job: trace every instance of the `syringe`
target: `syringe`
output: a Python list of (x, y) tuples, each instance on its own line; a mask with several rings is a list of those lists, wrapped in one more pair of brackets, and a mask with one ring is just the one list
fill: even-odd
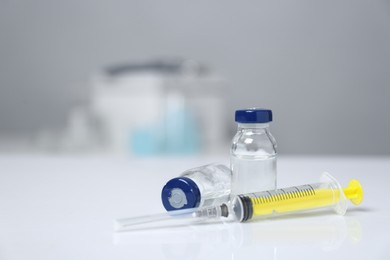
[(132, 229), (143, 229), (147, 223), (164, 221), (163, 226), (171, 224), (176, 224), (185, 225), (202, 223), (208, 221), (234, 221), (245, 222), (257, 219), (264, 218), (274, 217), (298, 212), (303, 213), (314, 210), (332, 208), (340, 215), (344, 215), (347, 209), (347, 198), (356, 205), (360, 204), (363, 198), (363, 192), (362, 187), (357, 180), (351, 180), (346, 188), (341, 188), (340, 184), (328, 173), (323, 173), (319, 183), (309, 184), (280, 189), (240, 195), (236, 196), (230, 203), (217, 206), (193, 209), (177, 210), (166, 213), (133, 218), (121, 219), (116, 221), (117, 227), (117, 231), (122, 231)]
[(360, 204), (363, 198), (363, 191), (360, 183), (356, 180), (350, 181), (348, 187), (343, 189), (337, 181), (329, 173), (323, 173), (320, 183), (310, 184), (256, 193), (241, 195), (237, 196), (233, 201), (232, 208), (236, 216), (236, 219), (242, 222), (245, 222), (253, 219), (274, 216), (278, 216), (293, 213), (323, 208), (333, 208), (339, 215), (344, 215), (347, 209), (347, 197), (356, 205)]

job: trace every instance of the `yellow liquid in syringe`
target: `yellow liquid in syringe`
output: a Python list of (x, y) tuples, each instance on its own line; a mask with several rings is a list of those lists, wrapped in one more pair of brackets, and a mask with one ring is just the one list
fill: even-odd
[(243, 207), (243, 212), (241, 221), (245, 222), (251, 219), (259, 217), (265, 217), (269, 215), (282, 215), (288, 213), (308, 210), (328, 207), (332, 207), (346, 200), (346, 198), (350, 199), (354, 204), (358, 204), (361, 202), (363, 195), (362, 187), (358, 181), (352, 180), (347, 188), (342, 189), (334, 185), (334, 183), (325, 183), (311, 184), (269, 191), (248, 194), (239, 196)]
[(267, 215), (276, 212), (280, 213), (292, 211), (297, 211), (328, 206), (338, 202), (340, 198), (340, 192), (329, 189), (321, 189), (315, 190), (309, 185), (304, 185), (309, 187), (299, 190), (285, 191), (285, 189), (281, 189), (282, 193), (277, 193), (274, 195), (263, 196), (252, 198), (251, 197), (251, 201), (253, 206), (253, 215), (256, 216)]

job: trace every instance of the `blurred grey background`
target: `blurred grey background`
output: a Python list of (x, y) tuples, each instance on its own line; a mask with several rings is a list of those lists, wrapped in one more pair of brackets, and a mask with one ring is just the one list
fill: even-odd
[(233, 115), (235, 108), (258, 106), (274, 109), (274, 122), (271, 129), (277, 140), (280, 154), (351, 154), (390, 155), (390, 1), (382, 1), (187, 1), (99, 1), (0, 0), (0, 136), (31, 136), (43, 127), (61, 128), (72, 106), (82, 102), (87, 92), (84, 83), (93, 72), (109, 64), (132, 61), (140, 61), (158, 57), (184, 57), (206, 62), (227, 79), (228, 105), (226, 109), (231, 118), (226, 124), (232, 137), (235, 130)]

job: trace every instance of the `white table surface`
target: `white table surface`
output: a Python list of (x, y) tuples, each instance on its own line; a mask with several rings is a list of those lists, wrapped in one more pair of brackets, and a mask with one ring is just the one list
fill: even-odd
[(156, 259), (310, 259), (390, 259), (390, 213), (389, 196), (386, 189), (390, 184), (390, 158), (360, 157), (280, 157), (278, 161), (278, 186), (283, 187), (317, 182), (321, 172), (325, 170), (331, 173), (345, 186), (352, 177), (358, 179), (363, 185), (365, 197), (361, 206), (356, 207), (351, 204), (345, 217), (332, 214), (314, 214), (300, 218), (288, 218), (259, 221), (251, 223), (221, 224), (185, 227), (165, 230), (119, 233), (113, 232), (113, 221), (117, 218), (164, 212), (160, 199), (161, 188), (168, 179), (176, 176), (186, 169), (212, 162), (228, 163), (227, 158), (173, 158), (147, 159), (83, 157), (8, 156), (2, 155), (0, 159), (0, 259)]

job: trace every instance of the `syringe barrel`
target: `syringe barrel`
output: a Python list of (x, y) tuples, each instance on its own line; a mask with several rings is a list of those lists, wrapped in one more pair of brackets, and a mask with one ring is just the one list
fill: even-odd
[(333, 208), (338, 214), (344, 214), (346, 210), (346, 198), (338, 182), (333, 177), (328, 174), (323, 174), (321, 183), (310, 184), (280, 189), (261, 192), (239, 195), (234, 198), (233, 203), (233, 210), (235, 213), (237, 220), (244, 222), (255, 219), (282, 215), (322, 208)]

